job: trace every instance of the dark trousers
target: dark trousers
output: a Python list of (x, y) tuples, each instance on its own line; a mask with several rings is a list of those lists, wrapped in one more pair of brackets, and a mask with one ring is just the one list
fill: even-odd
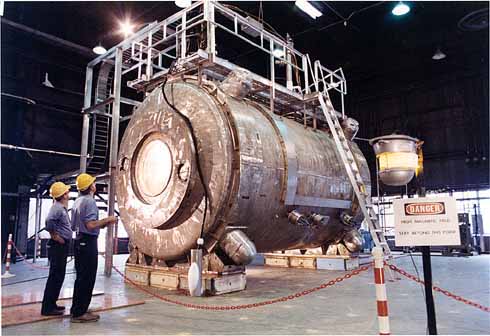
[(61, 244), (51, 239), (48, 243), (48, 257), (50, 264), (49, 274), (44, 293), (42, 304), (41, 313), (45, 314), (55, 310), (57, 301), (64, 281), (70, 241), (66, 239), (64, 244)]
[(95, 284), (98, 262), (98, 258), (97, 237), (84, 234), (81, 234), (80, 237), (75, 240), (74, 252), (76, 273), (76, 279), (74, 287), (73, 300), (71, 311), (72, 317), (78, 317), (86, 313), (90, 304), (92, 297), (92, 292)]

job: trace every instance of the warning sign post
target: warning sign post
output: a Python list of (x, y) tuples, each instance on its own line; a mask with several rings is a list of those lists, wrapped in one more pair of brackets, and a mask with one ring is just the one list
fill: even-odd
[(397, 199), (393, 201), (395, 229), (395, 246), (442, 246), (461, 245), (460, 235), (456, 204), (456, 200), (451, 197), (440, 197), (428, 198), (425, 197), (421, 198)]

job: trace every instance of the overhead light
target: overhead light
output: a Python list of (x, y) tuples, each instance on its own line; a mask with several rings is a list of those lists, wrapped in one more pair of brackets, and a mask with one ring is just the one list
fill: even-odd
[(175, 0), (175, 5), (181, 8), (186, 8), (191, 6), (191, 0)]
[(120, 33), (127, 37), (133, 34), (134, 33), (133, 29), (134, 29), (133, 23), (132, 25), (129, 20), (125, 20), (127, 21), (121, 22), (119, 23), (120, 29)]
[(438, 48), (432, 57), (433, 60), (440, 60), (446, 58), (446, 54), (443, 53), (440, 48)]
[(401, 16), (407, 14), (409, 11), (410, 13), (410, 7), (406, 4), (401, 1), (392, 9), (392, 14), (396, 16)]
[(315, 19), (318, 17), (322, 16), (322, 13), (312, 5), (306, 0), (296, 0), (295, 3), (295, 5), (303, 11), (314, 19)]
[(284, 55), (284, 50), (282, 48), (276, 47), (275, 47), (272, 52), (275, 57), (278, 58), (282, 58)]
[(100, 43), (92, 49), (94, 53), (98, 55), (102, 55), (106, 53), (107, 51)]

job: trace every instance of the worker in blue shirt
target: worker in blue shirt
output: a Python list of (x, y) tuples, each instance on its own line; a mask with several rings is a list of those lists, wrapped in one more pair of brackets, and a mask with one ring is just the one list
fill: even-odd
[(76, 232), (75, 244), (74, 248), (76, 275), (71, 312), (71, 322), (83, 323), (86, 322), (95, 322), (101, 317), (88, 311), (96, 278), (98, 262), (98, 255), (97, 240), (100, 229), (117, 222), (117, 218), (112, 215), (99, 221), (99, 211), (94, 196), (96, 191), (95, 178), (86, 173), (82, 173), (77, 177), (76, 182), (80, 195), (73, 204), (71, 223), (72, 230)]
[(55, 182), (50, 189), (50, 194), (54, 200), (46, 219), (46, 229), (49, 233), (51, 238), (48, 243), (48, 258), (50, 263), (49, 274), (44, 292), (41, 310), (41, 314), (45, 316), (62, 315), (65, 307), (56, 305), (64, 281), (66, 268), (67, 258), (72, 237), (72, 233), (69, 216), (67, 210), (70, 187), (61, 182)]

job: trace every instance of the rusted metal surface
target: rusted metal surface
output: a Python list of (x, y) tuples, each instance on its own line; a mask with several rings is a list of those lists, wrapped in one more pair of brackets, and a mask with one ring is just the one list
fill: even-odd
[[(208, 251), (215, 249), (230, 229), (238, 227), (255, 245), (258, 252), (327, 246), (338, 242), (354, 228), (341, 222), (341, 212), (350, 212), (354, 208), (352, 188), (338, 157), (333, 140), (327, 132), (305, 127), (294, 121), (268, 113), (268, 107), (245, 99), (237, 99), (224, 93), (211, 83), (204, 81), (201, 87), (195, 79), (185, 78), (167, 84), (165, 89), (170, 101), (191, 120), (197, 140), (197, 149), (191, 141), (190, 131), (178, 115), (164, 102), (160, 88), (155, 89), (137, 110), (128, 127), (121, 143), (119, 161), (120, 167), (117, 186), (118, 203), (123, 223), (133, 243), (141, 252), (162, 260), (173, 260), (189, 254), (190, 249), (194, 248), (201, 229), (204, 204), (202, 186), (196, 171), (195, 150), (199, 151), (202, 170), (210, 195), (210, 204), (204, 229), (205, 246)], [(306, 216), (323, 216), (324, 220), (317, 220), (315, 225), (297, 225), (288, 221), (288, 214), (294, 210)], [(365, 159), (355, 144), (351, 143), (356, 159), (360, 164), (362, 176), (369, 186), (369, 173)], [(171, 164), (165, 164), (166, 160), (148, 158), (150, 152), (171, 158)], [(152, 149), (143, 149), (153, 141)], [(134, 176), (137, 170), (146, 176)]]

